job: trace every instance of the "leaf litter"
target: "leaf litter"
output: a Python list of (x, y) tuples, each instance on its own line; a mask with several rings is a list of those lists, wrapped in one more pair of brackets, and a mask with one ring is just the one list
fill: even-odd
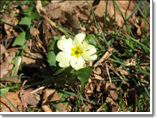
[[(16, 75), (17, 77), (10, 80), (17, 80), (8, 84), (21, 84), (19, 90), (14, 91), (10, 90), (5, 94), (6, 98), (0, 96), (1, 106), (0, 110), (4, 112), (13, 112), (17, 111), (16, 108), (20, 111), (27, 111), (28, 108), (33, 107), (32, 112), (36, 108), (40, 108), (40, 111), (48, 112), (87, 111), (91, 112), (95, 111), (99, 112), (106, 111), (129, 111), (129, 106), (132, 106), (132, 111), (140, 111), (135, 107), (139, 95), (137, 89), (143, 90), (143, 88), (136, 86), (124, 79), (132, 77), (141, 80), (142, 86), (149, 85), (149, 82), (146, 76), (141, 73), (146, 70), (149, 64), (145, 63), (141, 64), (142, 70), (141, 68), (140, 73), (134, 76), (126, 67), (130, 69), (134, 74), (135, 69), (139, 62), (134, 58), (126, 58), (122, 65), (118, 66), (113, 63), (113, 56), (117, 51), (117, 47), (113, 46), (105, 49), (97, 61), (94, 63), (92, 72), (84, 89), (82, 92), (77, 91), (79, 86), (77, 82), (70, 86), (68, 90), (66, 84), (60, 85), (58, 90), (56, 80), (61, 83), (55, 76), (55, 81), (51, 81), (52, 77), (50, 67), (48, 67), (46, 61), (44, 60), (50, 41), (54, 36), (57, 36), (63, 34), (55, 29), (57, 23), (71, 31), (77, 33), (82, 31), (95, 34), (102, 33), (103, 21), (104, 14), (107, 9), (107, 23), (115, 20), (116, 28), (121, 27), (124, 33), (126, 22), (124, 18), (129, 18), (127, 22), (135, 27), (135, 33), (138, 38), (143, 36), (143, 29), (149, 30), (148, 22), (146, 22), (138, 15), (136, 6), (138, 6), (136, 1), (115, 1), (117, 2), (100, 0), (96, 6), (92, 6), (93, 2), (91, 1), (53, 1), (43, 7), (41, 1), (37, 1), (35, 8), (39, 14), (43, 18), (38, 21), (31, 22), (29, 18), (27, 20), (25, 16), (22, 21), (15, 15), (20, 14), (18, 7), (13, 7), (14, 14), (10, 13), (2, 16), (5, 22), (2, 26), (4, 33), (0, 39), (1, 57), (0, 67), (1, 73), (0, 86), (5, 87), (8, 83), (5, 78), (10, 77), (16, 64), (12, 63), (13, 59), (17, 57), (18, 51), (21, 49), (15, 45), (27, 45), (27, 47), (23, 49), (24, 53), (22, 57), (22, 72), (20, 66)], [(17, 38), (20, 33), (15, 27), (17, 24), (22, 25), (27, 25), (30, 27), (33, 22), (33, 26), (29, 31), (32, 37), (29, 37), (29, 40), (15, 43), (15, 38)], [(90, 11), (93, 10), (97, 18), (99, 24), (97, 28), (94, 23), (94, 19)], [(106, 31), (110, 33), (114, 33), (112, 28), (107, 27)], [(25, 10), (29, 9), (29, 5), (23, 5), (21, 9)], [(18, 77), (18, 75), (23, 72), (24, 77)], [(86, 27), (86, 23), (90, 24), (90, 28)], [(83, 96), (79, 96), (81, 92)], [(119, 43), (118, 45), (124, 45)], [(67, 90), (67, 94), (63, 94), (66, 92)], [(9, 102), (5, 99), (9, 99)], [(127, 34), (126, 30), (125, 34)]]

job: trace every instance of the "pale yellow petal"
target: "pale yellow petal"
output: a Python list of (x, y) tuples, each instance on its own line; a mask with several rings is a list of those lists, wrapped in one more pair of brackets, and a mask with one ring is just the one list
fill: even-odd
[(70, 63), (73, 69), (74, 68), (76, 70), (83, 68), (85, 63), (84, 59), (81, 57), (77, 58), (71, 57), (71, 59)]
[(88, 53), (90, 55), (97, 53), (96, 52), (96, 48), (92, 45), (86, 44), (84, 47), (84, 51)]
[(65, 36), (61, 36), (63, 37), (58, 41), (57, 45), (59, 49), (67, 53), (70, 53), (72, 46), (73, 48), (72, 39), (71, 38), (67, 39), (66, 40)]
[(59, 63), (59, 66), (63, 68), (65, 68), (69, 66), (70, 64), (70, 56), (64, 52), (59, 52), (56, 57), (56, 61), (60, 62)]
[(90, 55), (86, 53), (85, 53), (81, 56), (85, 59), (84, 60), (88, 61), (92, 61), (93, 59), (93, 61), (97, 59), (97, 55), (96, 54), (94, 55)]
[(92, 59), (93, 61), (97, 59), (97, 55), (93, 55), (89, 57), (91, 57), (91, 61)]
[(74, 39), (74, 41), (76, 41), (80, 43), (82, 43), (85, 38), (86, 34), (84, 33), (80, 33), (76, 35)]
[(83, 46), (84, 51), (82, 57), (83, 55), (83, 57), (86, 61), (95, 60), (97, 57), (96, 52), (96, 48), (92, 45), (90, 45), (85, 42), (84, 41)]

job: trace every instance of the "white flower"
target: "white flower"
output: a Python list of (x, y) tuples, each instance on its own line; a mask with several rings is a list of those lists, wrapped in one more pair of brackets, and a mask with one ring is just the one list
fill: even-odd
[(74, 40), (73, 40), (70, 38), (66, 39), (65, 35), (64, 37), (63, 35), (62, 37), (57, 43), (58, 48), (62, 51), (58, 53), (56, 57), (56, 59), (59, 63), (59, 66), (63, 68), (69, 67), (70, 65), (76, 70), (83, 68), (85, 64), (85, 62), (95, 60), (97, 57), (96, 52), (96, 48), (92, 45), (89, 44), (84, 40), (86, 35), (84, 33), (80, 33), (75, 36)]

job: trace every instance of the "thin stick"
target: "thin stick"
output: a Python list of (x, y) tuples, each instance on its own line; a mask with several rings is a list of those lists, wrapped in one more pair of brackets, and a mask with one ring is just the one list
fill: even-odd
[(36, 6), (36, 8), (38, 12), (50, 25), (55, 28), (62, 32), (64, 34), (68, 36), (69, 37), (73, 38), (73, 36), (71, 35), (66, 31), (60, 27), (54, 22), (49, 18), (46, 16), (46, 12), (44, 8), (43, 9), (41, 1), (37, 1)]
[(94, 65), (94, 67), (96, 67), (102, 64), (102, 62), (103, 62), (109, 58), (112, 54), (113, 48), (109, 48), (107, 52), (102, 56), (100, 60), (97, 61)]
[(51, 26), (57, 29), (63, 33), (64, 34), (72, 38), (73, 38), (73, 36), (69, 34), (63, 29), (61, 27), (57, 26), (55, 22), (54, 22), (46, 16), (44, 15), (43, 14), (44, 19), (49, 23), (50, 23)]
[(44, 86), (41, 87), (36, 89), (30, 92), (31, 93), (35, 93), (45, 88)]
[(105, 64), (106, 68), (106, 71), (109, 78), (109, 82), (112, 83), (112, 82), (109, 71), (107, 63), (105, 63), (106, 65)]

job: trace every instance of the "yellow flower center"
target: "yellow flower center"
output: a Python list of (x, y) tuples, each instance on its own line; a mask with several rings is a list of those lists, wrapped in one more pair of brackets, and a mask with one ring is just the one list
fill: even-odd
[(81, 48), (77, 46), (78, 47), (71, 48), (71, 56), (73, 56), (77, 58), (79, 58), (82, 54), (83, 52)]

